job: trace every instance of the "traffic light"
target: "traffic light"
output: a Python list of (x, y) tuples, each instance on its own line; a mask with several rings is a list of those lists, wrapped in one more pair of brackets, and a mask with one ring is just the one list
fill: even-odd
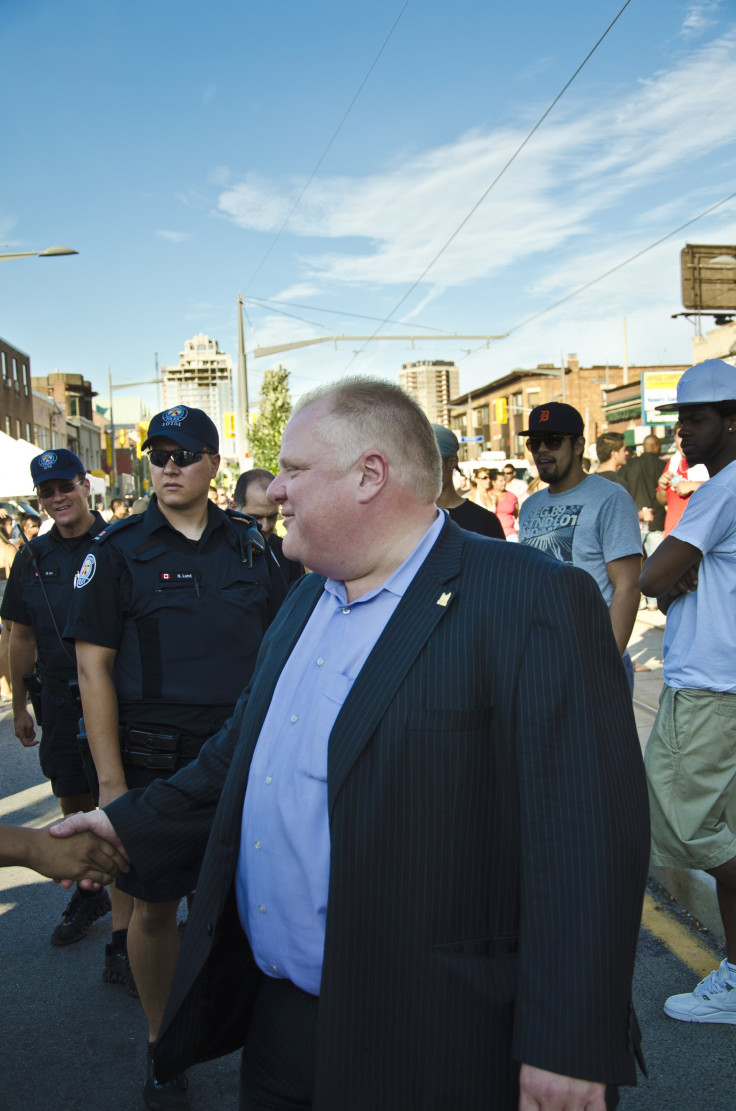
[(506, 397), (500, 397), (495, 399), (495, 414), (496, 422), (500, 424), (506, 424), (508, 420), (508, 405)]
[(224, 421), (224, 434), (226, 439), (234, 439), (236, 434), (235, 423), (235, 413), (232, 411), (227, 411), (223, 413)]
[(127, 444), (127, 431), (124, 429), (120, 429), (118, 433), (119, 441), (118, 439), (119, 447), (124, 448)]

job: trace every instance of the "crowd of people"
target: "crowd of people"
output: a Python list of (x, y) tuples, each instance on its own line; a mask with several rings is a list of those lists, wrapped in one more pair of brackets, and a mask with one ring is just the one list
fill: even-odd
[[(232, 493), (218, 484), (218, 432), (206, 413), (180, 406), (152, 418), (146, 442), (153, 494), (144, 511), (106, 521), (88, 504), (89, 486), (80, 460), (69, 451), (43, 452), (31, 465), (38, 497), (54, 523), (13, 561), (0, 615), (9, 627), (14, 723), (20, 742), (31, 747), (41, 724), (40, 761), (66, 818), (49, 832), (0, 828), (0, 864), (24, 862), (74, 889), (51, 943), (64, 946), (83, 938), (92, 920), (113, 910), (102, 976), (139, 996), (148, 1022), (148, 1065), (142, 1094), (150, 1111), (182, 1111), (190, 1105), (185, 1069), (242, 1046), (241, 1109), (402, 1110), (406, 1108), (605, 1111), (642, 1061), (631, 983), (650, 842), (647, 783), (631, 706), (634, 673), (626, 650), (643, 591), (667, 612), (664, 698), (647, 753), (654, 862), (709, 869), (716, 879), (728, 945), (727, 959), (691, 993), (666, 1000), (666, 1014), (687, 1021), (736, 1023), (736, 827), (733, 647), (736, 538), (736, 369), (716, 360), (688, 370), (678, 388), (678, 456), (666, 468), (653, 441), (631, 460), (615, 436), (598, 439), (599, 474), (586, 470), (583, 418), (571, 405), (553, 402), (532, 409), (524, 434), (539, 488), (525, 490), (511, 462), (477, 471), (471, 498), (456, 486), (459, 443), (394, 385), (369, 379), (347, 379), (302, 397), (284, 432), (278, 475), (258, 468), (241, 475)], [(175, 910), (185, 895), (191, 902), (181, 955)], [(691, 747), (686, 773), (673, 763), (672, 735)], [(670, 496), (688, 506), (667, 531)], [(286, 536), (273, 531), (281, 512)]]

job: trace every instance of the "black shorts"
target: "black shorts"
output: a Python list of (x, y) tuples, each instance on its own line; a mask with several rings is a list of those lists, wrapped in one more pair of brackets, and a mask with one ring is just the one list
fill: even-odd
[[(176, 901), (195, 890), (201, 861), (199, 859), (188, 868), (181, 868), (168, 871), (153, 883), (145, 884), (134, 871), (121, 874), (116, 881), (117, 888), (134, 898), (153, 903)], [(149, 769), (125, 764), (125, 775), (128, 788), (144, 788), (158, 779), (169, 779), (175, 772)]]
[(39, 751), (40, 766), (45, 777), (50, 780), (53, 792), (56, 797), (72, 796), (90, 793), (90, 786), (86, 776), (77, 738), (81, 709), (76, 700), (63, 698), (42, 690), (41, 694), (42, 716), (43, 723)]

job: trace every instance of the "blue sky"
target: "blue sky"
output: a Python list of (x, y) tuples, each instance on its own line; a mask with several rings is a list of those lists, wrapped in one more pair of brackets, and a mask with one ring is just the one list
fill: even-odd
[[(356, 6), (327, 0), (251, 2), (177, 0), (0, 0), (3, 176), (0, 203), (0, 251), (40, 249), (59, 242), (77, 248), (79, 257), (0, 262), (0, 336), (31, 354), (33, 373), (80, 372), (104, 394), (109, 364), (115, 383), (153, 378), (155, 352), (163, 364), (175, 363), (186, 339), (202, 331), (236, 355), (236, 295), (298, 303), (305, 308), (248, 303), (247, 348), (336, 334), (371, 334), (391, 315), (382, 333), (512, 333), (487, 347), (467, 340), (388, 342), (326, 344), (268, 359), (248, 357), (252, 398), (265, 368), (282, 361), (297, 393), (347, 372), (395, 377), (403, 361), (455, 358), (461, 369), (461, 390), (473, 389), (517, 366), (532, 366), (574, 351), (585, 363), (621, 362), (624, 315), (631, 363), (690, 361), (692, 326), (670, 315), (680, 310), (679, 254), (686, 242), (736, 244), (736, 201), (732, 201), (579, 296), (522, 327), (516, 326), (736, 191), (736, 4), (731, 0), (633, 0), (535, 135), (419, 285), (395, 308), (490, 184), (621, 8), (623, 0), (516, 1), (377, 0)], [(275, 238), (400, 13), (398, 23), (321, 165), (276, 243)], [(134, 391), (157, 403), (155, 387)]]

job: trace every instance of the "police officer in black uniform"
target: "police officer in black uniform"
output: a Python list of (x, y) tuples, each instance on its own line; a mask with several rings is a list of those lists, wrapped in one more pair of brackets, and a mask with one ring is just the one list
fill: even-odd
[[(85, 725), (99, 780), (99, 805), (107, 804), (132, 787), (147, 786), (155, 777), (167, 778), (197, 755), (204, 741), (226, 721), (251, 674), (260, 642), (286, 591), (283, 580), (256, 523), (249, 517), (219, 508), (208, 499), (208, 489), (219, 468), (218, 431), (204, 411), (179, 405), (154, 416), (143, 449), (148, 448), (153, 495), (147, 511), (114, 523), (96, 538), (78, 574), (66, 632), (76, 643)], [(114, 936), (127, 927), (130, 962), (149, 1025), (149, 1042), (157, 1036), (178, 953), (176, 914), (179, 899), (196, 886), (196, 872), (173, 872), (152, 888), (124, 875), (112, 890)], [(150, 1056), (144, 1096), (148, 1108), (166, 1109), (188, 1107), (184, 1076), (162, 1085), (155, 1078)]]
[[(55, 523), (51, 530), (22, 545), (11, 569), (0, 613), (3, 623), (12, 623), (10, 642), (10, 664), (13, 689), (14, 732), (25, 747), (38, 745), (34, 721), (27, 708), (29, 686), (42, 730), (39, 750), (40, 764), (65, 815), (95, 808), (77, 740), (80, 709), (76, 688), (77, 670), (73, 645), (61, 639), (73, 593), (73, 581), (93, 538), (106, 526), (102, 516), (88, 508), (90, 486), (83, 463), (77, 455), (64, 448), (41, 453), (31, 461), (31, 476), (41, 503)], [(52, 933), (51, 942), (58, 947), (83, 939), (93, 921), (111, 910), (107, 891), (89, 892), (76, 888), (60, 923)]]

